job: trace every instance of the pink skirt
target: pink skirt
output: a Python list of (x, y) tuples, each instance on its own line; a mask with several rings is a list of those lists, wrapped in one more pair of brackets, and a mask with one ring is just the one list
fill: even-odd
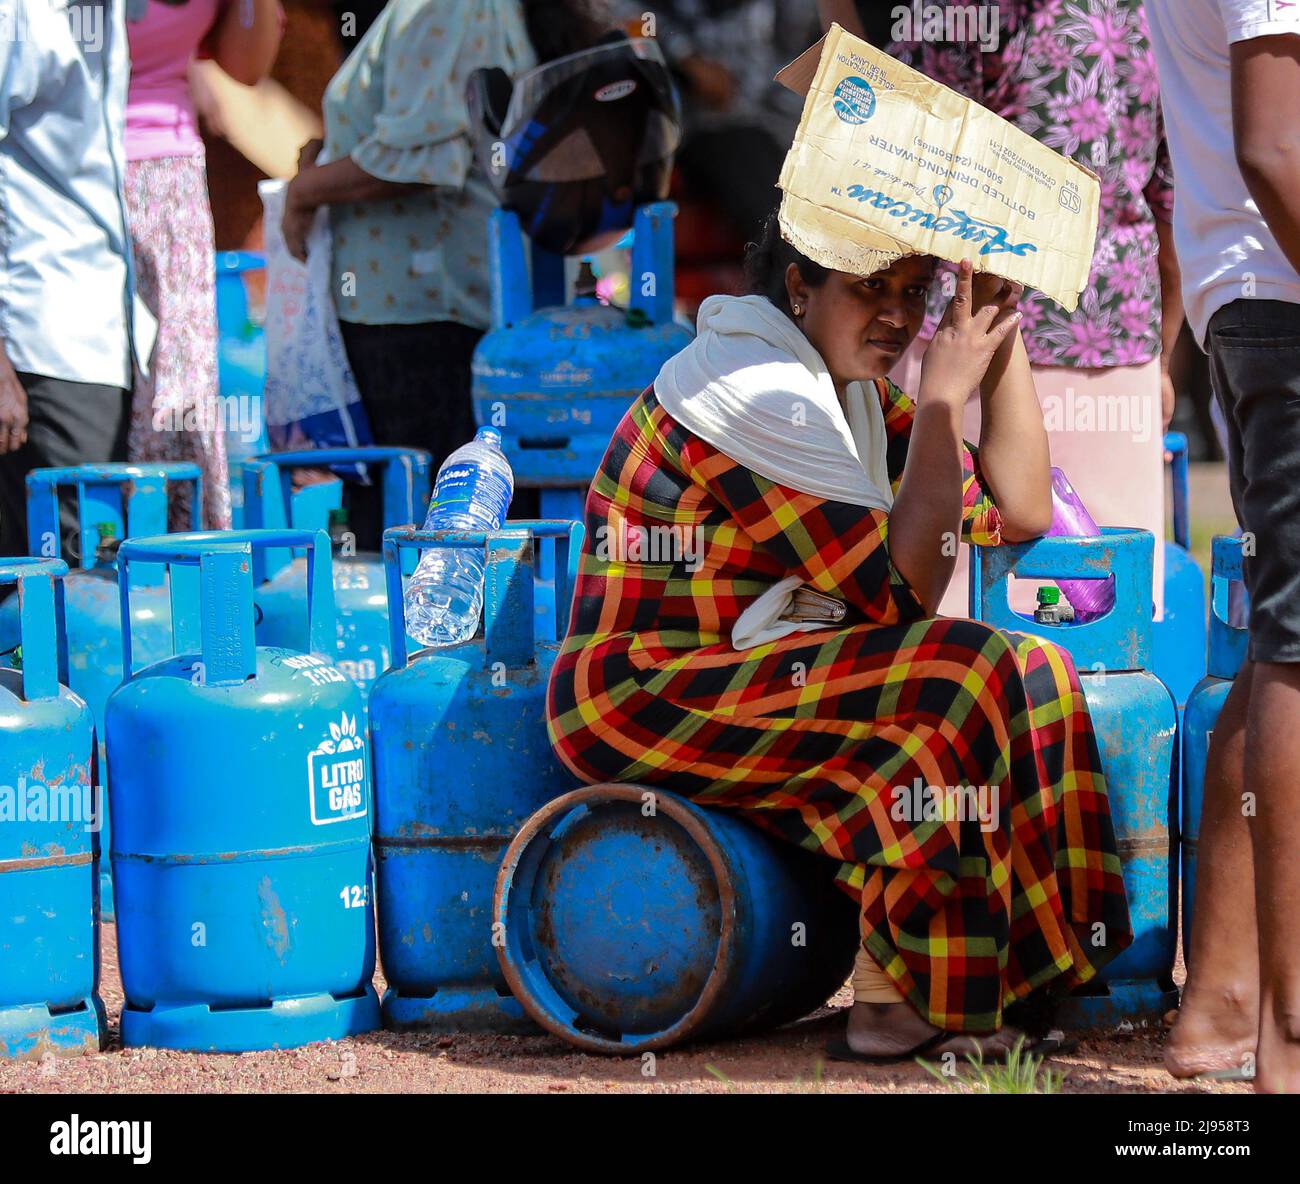
[[(1048, 434), (1052, 465), (1062, 469), (1099, 526), (1140, 528), (1150, 531), (1156, 539), (1152, 596), (1157, 620), (1162, 617), (1165, 522), (1163, 438), (1158, 357), (1142, 365), (1099, 369), (1063, 367), (1034, 367), (1033, 375)], [(939, 608), (944, 616), (968, 616), (969, 547), (962, 543), (954, 576)], [(889, 374), (899, 387), (915, 397), (918, 391), (925, 343), (917, 339)], [(975, 444), (979, 441), (981, 408), (977, 390), (965, 404), (964, 437)], [(1037, 582), (1023, 581), (1015, 584), (1011, 604), (1019, 611), (1033, 611)]]
[[(127, 163), (126, 194), (139, 295), (160, 322), (148, 377), (135, 371), (128, 455), (131, 461), (192, 461), (202, 471), (204, 523), (209, 529), (226, 529), (231, 525), (226, 452), (218, 390), (213, 228), (203, 156), (148, 159)], [(187, 486), (171, 502), (169, 519), (172, 530), (190, 528), (190, 499)]]

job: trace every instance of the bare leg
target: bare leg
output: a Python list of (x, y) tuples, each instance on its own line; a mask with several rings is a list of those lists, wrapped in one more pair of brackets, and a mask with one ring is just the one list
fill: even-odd
[(1177, 1021), (1163, 1052), (1167, 1070), (1176, 1077), (1190, 1077), (1202, 1072), (1239, 1067), (1255, 1054), (1259, 1005), (1258, 955), (1251, 832), (1254, 821), (1246, 816), (1243, 800), (1247, 719), (1253, 700), (1253, 664), (1246, 663), (1239, 674), (1216, 724), (1207, 757), (1194, 915), (1189, 951), (1189, 975)]
[(1258, 817), (1251, 823), (1259, 936), (1260, 982), (1258, 1060), (1255, 1087), (1258, 1092), (1300, 1092), (1300, 945), (1297, 941), (1300, 913), (1300, 726), (1300, 664), (1257, 663), (1253, 680), (1245, 757), (1246, 786), (1257, 795)]

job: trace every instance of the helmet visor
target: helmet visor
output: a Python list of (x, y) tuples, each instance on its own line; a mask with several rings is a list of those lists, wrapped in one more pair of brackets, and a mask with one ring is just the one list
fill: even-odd
[(600, 45), (551, 61), (517, 79), (501, 131), (511, 170), (524, 179), (549, 183), (590, 180), (627, 168), (636, 169), (671, 157), (681, 140), (680, 111), (677, 95), (658, 45), (652, 39), (634, 38)]

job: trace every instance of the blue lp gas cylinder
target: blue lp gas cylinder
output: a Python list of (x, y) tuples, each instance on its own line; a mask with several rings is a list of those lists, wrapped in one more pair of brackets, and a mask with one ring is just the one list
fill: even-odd
[(250, 318), (245, 274), (265, 267), (264, 257), (250, 251), (220, 251), (215, 256), (215, 289), (218, 338), (218, 386), (222, 404), (224, 431), (228, 461), (232, 522), (236, 529), (243, 526), (242, 470), (244, 462), (268, 448), (263, 399), (266, 375), (267, 354), (264, 330)]
[[(394, 665), (374, 687), (369, 708), (375, 761), (376, 832), (375, 839), (380, 955), (389, 988), (382, 1003), (385, 1025), (395, 1029), (512, 1031), (532, 1029), (504, 984), (493, 949), (492, 890), (502, 852), (521, 824), (538, 806), (574, 787), (576, 781), (552, 754), (545, 719), (546, 684), (567, 619), (583, 529), (579, 523), (517, 521), (496, 532), (389, 530), (385, 539)], [(407, 661), (402, 615), (401, 555), (408, 549), (460, 545), (486, 549), (483, 636), (457, 645), (423, 650)], [(537, 547), (553, 547), (563, 609), (545, 641), (535, 640), (533, 591)]]
[[(111, 852), (118, 897), (118, 951), (125, 1001), (122, 1016), (123, 1044), (225, 1052), (289, 1046), (371, 1030), (378, 1025), (371, 883), (369, 765), (360, 692), (332, 662), (334, 627), (328, 538), (319, 532), (247, 531), (185, 534), (127, 542), (118, 553), (124, 614), (134, 594), (129, 577), (137, 562), (168, 566), (175, 610), (197, 603), (197, 610), (173, 611), (176, 655), (135, 670), (129, 633), (123, 636), (128, 678), (109, 700), (107, 747), (115, 824)], [(310, 653), (254, 645), (253, 556), (265, 546), (306, 548)]]
[[(1171, 978), (1176, 949), (1177, 852), (1178, 801), (1175, 754), (1176, 708), (1169, 690), (1150, 672), (1152, 623), (1149, 598), (1155, 540), (1149, 531), (1107, 528), (1093, 538), (1044, 538), (1028, 543), (972, 549), (971, 581), (972, 615), (1000, 629), (1037, 635), (1068, 650), (1078, 671), (1099, 746), (1134, 935), (1132, 944), (1064, 1002), (1059, 1016), (1064, 1024), (1103, 1027), (1132, 1018), (1158, 1016), (1178, 1002)], [(1008, 602), (1009, 579), (1093, 579), (1115, 577), (1115, 605), (1108, 614), (1081, 624), (1042, 625), (1015, 612)]]
[(1174, 541), (1164, 541), (1164, 619), (1154, 622), (1152, 671), (1167, 685), (1181, 710), (1197, 683), (1206, 673), (1204, 639), (1206, 614), (1204, 574), (1190, 554), (1190, 526), (1187, 439), (1183, 433), (1169, 432), (1165, 438), (1165, 448), (1171, 455)]
[(39, 1058), (46, 1053), (79, 1053), (103, 1048), (105, 1015), (98, 993), (98, 839), (92, 774), (95, 758), (93, 717), (84, 701), (67, 688), (63, 579), (68, 569), (62, 560), (0, 559), (0, 587), (14, 585), (20, 649), (12, 658), (21, 669), (0, 668), (0, 1059)]
[(691, 341), (691, 330), (673, 321), (673, 202), (657, 202), (636, 209), (631, 257), (631, 305), (626, 309), (604, 305), (580, 282), (572, 302), (566, 304), (564, 258), (534, 247), (530, 251), (514, 211), (494, 210), (489, 223), (489, 265), (492, 278), (492, 326), (474, 351), (473, 396), (477, 423), (498, 428), (517, 486), (541, 488), (541, 511), (544, 518), (583, 520), (585, 492), (627, 407), (653, 380), (664, 362)]
[(661, 788), (627, 784), (607, 784), (578, 789), (542, 807), (522, 828), (507, 850), (497, 882), (493, 911), (502, 941), (497, 950), (506, 981), (529, 1015), (548, 1030), (587, 1052), (626, 1054), (665, 1048), (685, 1041), (742, 1033), (795, 1020), (820, 1006), (847, 980), (859, 943), (857, 905), (832, 884), (836, 863), (769, 837), (731, 810), (706, 809)]
[[(173, 484), (189, 484), (193, 526), (199, 526), (202, 497), (200, 470), (195, 464), (181, 462), (143, 465), (111, 463), (33, 470), (27, 477), (27, 511), (29, 546), (36, 555), (65, 558), (78, 566), (65, 578), (69, 687), (89, 705), (94, 716), (100, 749), (99, 775), (104, 775), (104, 714), (108, 697), (122, 680), (122, 635), (116, 561), (117, 547), (130, 535), (159, 534), (168, 530), (168, 491)], [(170, 653), (170, 600), (162, 569), (154, 565), (137, 570), (132, 605), (136, 653), (149, 662)], [(17, 618), (16, 600), (0, 605), (0, 652), (10, 649), (16, 640)], [(60, 495), (75, 497), (79, 530), (76, 538), (60, 539)], [(113, 893), (107, 860), (101, 863), (101, 912), (106, 919), (113, 917)], [(106, 847), (110, 839), (109, 817), (104, 813), (102, 839)]]
[[(430, 497), (430, 454), (410, 448), (369, 447), (312, 450), (263, 455), (245, 465), (245, 519), (249, 528), (293, 528), (313, 531), (327, 528), (329, 508), (340, 505), (341, 484), (309, 486), (297, 493), (290, 493), (294, 469), (365, 464), (371, 478), (381, 482), (384, 528), (420, 522)], [(333, 573), (337, 628), (335, 664), (354, 680), (367, 698), (373, 683), (389, 665), (388, 616), (383, 563), (378, 553), (360, 553), (344, 544), (334, 548)], [(260, 644), (306, 649), (303, 570), (305, 561), (278, 548), (255, 555), (255, 573), (259, 582), (256, 598), (262, 617), (256, 632)]]
[(1188, 699), (1183, 718), (1182, 908), (1184, 961), (1188, 963), (1195, 894), (1198, 848), (1208, 749), (1215, 725), (1238, 672), (1247, 657), (1248, 630), (1230, 625), (1229, 603), (1232, 584), (1242, 580), (1242, 539), (1218, 535), (1212, 541), (1212, 588), (1206, 677), (1199, 682)]

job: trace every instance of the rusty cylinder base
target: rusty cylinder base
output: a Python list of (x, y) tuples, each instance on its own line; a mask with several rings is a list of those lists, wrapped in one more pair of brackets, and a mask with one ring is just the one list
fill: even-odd
[(541, 1026), (588, 1052), (628, 1054), (774, 1026), (801, 1017), (822, 1004), (847, 979), (859, 943), (856, 903), (832, 883), (836, 863), (771, 839), (735, 812), (703, 808), (671, 792), (638, 785), (606, 784), (576, 790), (543, 807), (527, 821), (508, 849), (496, 885), (494, 917), (505, 937), (497, 952), (511, 991)]

